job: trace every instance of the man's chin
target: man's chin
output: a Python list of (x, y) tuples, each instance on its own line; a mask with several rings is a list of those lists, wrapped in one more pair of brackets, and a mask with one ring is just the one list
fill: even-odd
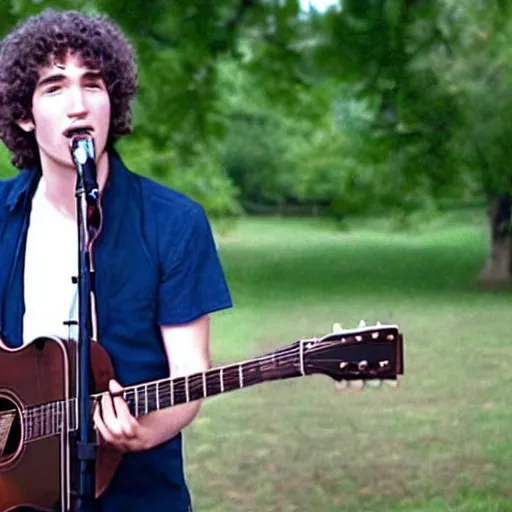
[(57, 156), (46, 154), (41, 154), (41, 163), (44, 170), (48, 170), (76, 172), (76, 168), (70, 153), (68, 156)]

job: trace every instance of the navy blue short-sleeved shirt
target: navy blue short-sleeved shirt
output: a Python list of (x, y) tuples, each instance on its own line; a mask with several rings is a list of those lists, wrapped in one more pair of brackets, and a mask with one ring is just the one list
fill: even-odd
[[(103, 196), (103, 228), (95, 246), (96, 292), (99, 340), (110, 354), (118, 380), (125, 386), (166, 377), (169, 372), (159, 326), (189, 323), (200, 316), (232, 306), (230, 296), (215, 247), (209, 223), (201, 206), (184, 196), (127, 170), (116, 154), (110, 158), (110, 174)], [(190, 499), (183, 471), (181, 433), (167, 443), (146, 452), (126, 454), (110, 486), (101, 498), (102, 511), (106, 512), (150, 510), (154, 512), (185, 512), (189, 509)], [(31, 199), (40, 175), (37, 170), (26, 170), (9, 180), (0, 182), (0, 334), (3, 340), (12, 346), (21, 345), (24, 307), (23, 294), (23, 263)]]

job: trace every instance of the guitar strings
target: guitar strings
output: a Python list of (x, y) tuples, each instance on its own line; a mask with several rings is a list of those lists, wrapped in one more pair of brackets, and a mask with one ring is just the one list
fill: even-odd
[[(186, 401), (186, 387), (188, 387), (188, 393), (192, 394), (203, 388), (203, 373), (204, 373), (207, 386), (213, 387), (211, 381), (219, 377), (228, 369), (242, 367), (244, 371), (261, 370), (264, 363), (277, 362), (283, 364), (296, 362), (295, 356), (301, 353), (300, 341), (291, 346), (242, 363), (227, 366), (220, 368), (214, 368), (203, 372), (177, 378), (167, 378), (125, 388), (123, 396), (129, 399), (131, 394), (137, 394), (150, 386), (163, 387), (167, 388), (158, 393), (158, 400), (164, 402), (169, 401), (170, 406)], [(58, 401), (26, 408), (22, 413), (26, 433), (32, 433), (25, 437), (25, 441), (37, 437), (51, 435), (57, 433), (62, 425), (64, 400)], [(227, 374), (227, 380), (222, 380), (226, 392), (240, 387), (230, 388), (239, 378)], [(108, 392), (91, 395), (91, 398), (96, 399)], [(54, 418), (58, 420), (54, 424), (48, 425)], [(218, 385), (220, 391), (221, 385), (219, 378)], [(202, 394), (195, 399), (203, 398)], [(57, 423), (55, 429), (48, 427), (53, 427)], [(145, 400), (145, 395), (140, 399)], [(174, 383), (175, 389), (171, 389)], [(74, 398), (69, 401), (77, 400)]]
[[(290, 346), (245, 362), (212, 369), (202, 372), (175, 378), (166, 378), (124, 388), (123, 395), (132, 413), (137, 416), (141, 411), (148, 412), (155, 409), (169, 407), (192, 400), (197, 400), (220, 393), (251, 386), (263, 381), (265, 371), (270, 371), (276, 367), (278, 363), (282, 365), (290, 364), (296, 372), (303, 364), (296, 356), (301, 354), (301, 346), (303, 342), (296, 342)], [(64, 415), (64, 399), (56, 402), (30, 407), (23, 411), (23, 419), (27, 430), (32, 433), (31, 438), (37, 437), (40, 430), (40, 436), (49, 435), (59, 432)], [(93, 400), (98, 399), (109, 391), (90, 395)], [(225, 373), (238, 369), (237, 375), (228, 374), (224, 379)], [(307, 352), (313, 352), (323, 347), (310, 347)], [(156, 388), (156, 395), (150, 394), (149, 388)], [(208, 388), (213, 388), (215, 392), (207, 393)], [(317, 368), (322, 368), (316, 360)], [(77, 398), (71, 398), (71, 404)], [(251, 382), (251, 377), (258, 377)], [(255, 375), (254, 370), (260, 371)], [(277, 377), (277, 380), (286, 377)], [(324, 359), (324, 363), (330, 360)], [(52, 423), (56, 417), (57, 421)]]

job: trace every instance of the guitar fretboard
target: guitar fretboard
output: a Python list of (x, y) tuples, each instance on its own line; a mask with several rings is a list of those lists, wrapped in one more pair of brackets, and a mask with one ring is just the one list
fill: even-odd
[(67, 430), (76, 430), (77, 426), (77, 402), (75, 398), (68, 401), (63, 400), (27, 408), (24, 412), (23, 416), (24, 440), (27, 442), (41, 438), (51, 436), (60, 433), (65, 426), (67, 421)]
[[(242, 363), (221, 367), (182, 377), (163, 379), (124, 388), (123, 397), (126, 401), (132, 414), (136, 417), (158, 410), (255, 385), (267, 381), (297, 377), (301, 375), (301, 364), (300, 343), (296, 342), (288, 347), (281, 349), (262, 357)], [(71, 431), (78, 429), (77, 399), (73, 398), (67, 401), (63, 400), (30, 407), (23, 411), (24, 442), (27, 442), (60, 433), (64, 429)], [(102, 393), (91, 396), (91, 406), (100, 397)]]
[(284, 362), (277, 357), (258, 361), (254, 361), (217, 368), (204, 372), (193, 374), (188, 376), (161, 380), (126, 388), (123, 394), (132, 414), (137, 417), (150, 412), (180, 404), (202, 399), (251, 386), (267, 381), (294, 377), (300, 375), (295, 361), (289, 360)]

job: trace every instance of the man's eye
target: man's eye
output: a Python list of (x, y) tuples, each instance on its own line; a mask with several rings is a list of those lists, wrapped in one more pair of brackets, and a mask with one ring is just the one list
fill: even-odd
[(56, 92), (60, 90), (60, 87), (58, 86), (53, 86), (46, 89), (46, 93), (51, 94)]

